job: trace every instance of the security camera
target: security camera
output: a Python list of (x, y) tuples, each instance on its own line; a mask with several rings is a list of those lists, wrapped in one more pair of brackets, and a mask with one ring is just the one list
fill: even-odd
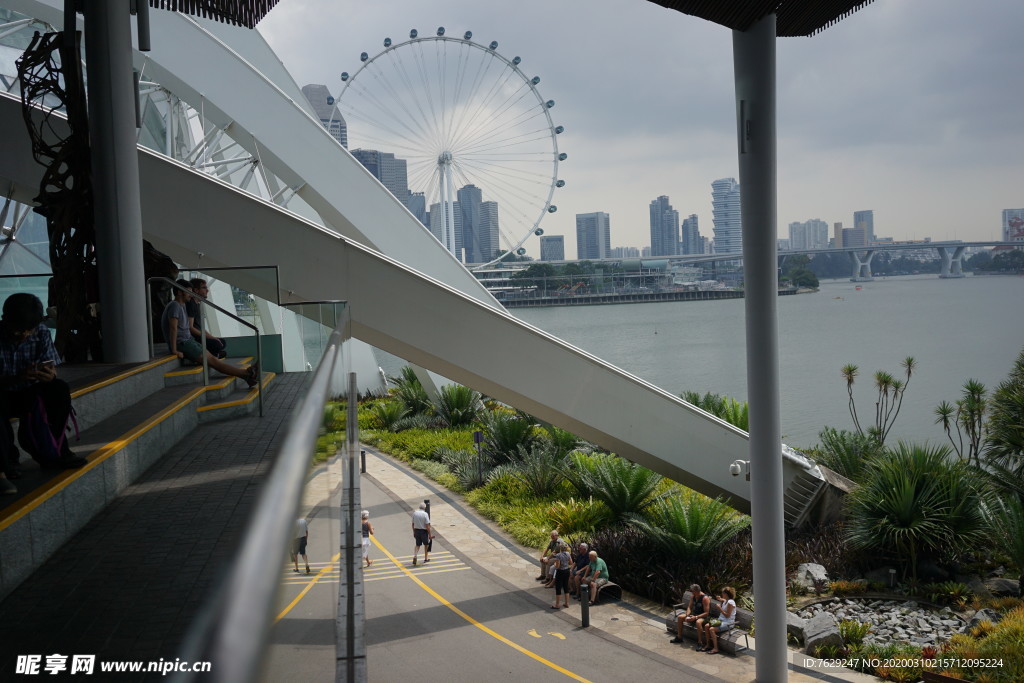
[(737, 460), (736, 462), (731, 463), (729, 467), (730, 474), (733, 476), (739, 476), (742, 472), (743, 469), (741, 464)]

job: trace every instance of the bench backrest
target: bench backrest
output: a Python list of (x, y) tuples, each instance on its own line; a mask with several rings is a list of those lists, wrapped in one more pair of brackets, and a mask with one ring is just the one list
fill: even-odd
[[(753, 612), (737, 607), (736, 612), (736, 626), (740, 629), (749, 631), (752, 625), (754, 616)], [(721, 611), (721, 602), (712, 598), (710, 604), (710, 613), (712, 618), (719, 618)], [(673, 606), (678, 609), (686, 609), (690, 602), (692, 595), (691, 591), (686, 591), (683, 595), (682, 602)]]

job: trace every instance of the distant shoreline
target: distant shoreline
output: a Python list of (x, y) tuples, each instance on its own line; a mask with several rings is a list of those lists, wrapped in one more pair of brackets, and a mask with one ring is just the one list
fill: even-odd
[[(714, 290), (692, 291), (680, 291), (650, 292), (618, 294), (591, 294), (560, 296), (536, 297), (501, 300), (506, 309), (534, 307), (580, 306), (632, 303), (645, 303), (669, 301), (701, 301), (712, 300), (741, 299), (745, 296), (743, 290)], [(804, 289), (788, 288), (777, 291), (780, 296), (817, 291)]]

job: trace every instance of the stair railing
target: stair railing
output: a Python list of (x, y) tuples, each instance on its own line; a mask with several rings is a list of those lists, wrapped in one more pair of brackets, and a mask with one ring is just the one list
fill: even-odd
[[(261, 418), (264, 414), (262, 383), (262, 352), (260, 332), (257, 326), (245, 320), (236, 314), (228, 311), (209, 300), (194, 294), (191, 288), (186, 288), (169, 278), (160, 276), (149, 278), (146, 283), (147, 329), (149, 342), (150, 357), (155, 356), (155, 343), (153, 330), (152, 291), (152, 283), (157, 282), (169, 284), (172, 288), (186, 292), (201, 304), (200, 309), (200, 323), (202, 354), (203, 384), (209, 386), (209, 378), (208, 353), (206, 346), (205, 306), (209, 306), (253, 331), (255, 335), (256, 351), (256, 366), (259, 371), (256, 386), (259, 414)], [(168, 332), (163, 330), (164, 336)]]

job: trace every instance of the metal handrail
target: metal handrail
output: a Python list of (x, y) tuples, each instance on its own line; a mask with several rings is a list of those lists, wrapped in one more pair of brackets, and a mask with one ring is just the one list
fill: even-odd
[[(256, 364), (260, 372), (256, 378), (257, 382), (256, 386), (258, 402), (259, 416), (263, 417), (264, 411), (262, 388), (262, 352), (260, 332), (257, 326), (244, 320), (236, 314), (228, 311), (205, 298), (196, 296), (190, 288), (185, 288), (172, 279), (160, 275), (146, 279), (147, 332), (149, 341), (150, 358), (155, 355), (155, 346), (152, 321), (153, 317), (152, 304), (152, 283), (158, 281), (170, 284), (174, 288), (188, 293), (202, 304), (211, 307), (253, 331), (255, 335), (256, 347)], [(205, 320), (200, 321), (204, 386), (209, 386), (209, 373), (206, 343), (206, 327)], [(200, 307), (201, 316), (205, 318), (204, 309)]]
[[(277, 557), (293, 538), (295, 521), (312, 454), (315, 450), (325, 404), (329, 397), (331, 379), (343, 341), (341, 329), (348, 323), (343, 320), (333, 331), (304, 398), (291, 417), (280, 449), (257, 500), (238, 553), (217, 594), (217, 600), (207, 607), (187, 636), (183, 649), (182, 660), (213, 662), (213, 668), (202, 680), (240, 682), (257, 680), (273, 620), (277, 593), (280, 587), (280, 565), (267, 559)], [(177, 680), (197, 680), (196, 675), (182, 675)]]

